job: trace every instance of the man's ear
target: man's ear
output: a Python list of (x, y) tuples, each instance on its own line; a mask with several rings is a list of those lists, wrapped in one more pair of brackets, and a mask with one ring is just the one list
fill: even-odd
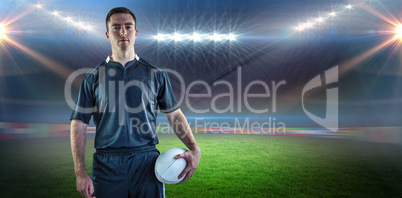
[(109, 35), (107, 31), (106, 33), (105, 33), (108, 41), (111, 41), (109, 39)]

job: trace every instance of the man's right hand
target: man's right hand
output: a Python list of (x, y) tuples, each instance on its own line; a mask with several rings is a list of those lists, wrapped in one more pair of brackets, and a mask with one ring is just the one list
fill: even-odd
[(87, 198), (96, 198), (92, 196), (91, 197), (92, 193), (93, 195), (94, 189), (93, 183), (90, 177), (85, 173), (84, 173), (80, 175), (77, 175), (76, 180), (77, 191), (83, 196)]

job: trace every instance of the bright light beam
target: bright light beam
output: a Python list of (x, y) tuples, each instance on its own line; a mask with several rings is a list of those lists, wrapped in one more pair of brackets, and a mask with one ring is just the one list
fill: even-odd
[(235, 35), (231, 33), (227, 36), (228, 38), (228, 39), (232, 41), (236, 40), (236, 35)]
[(215, 41), (221, 41), (223, 39), (222, 36), (223, 35), (217, 34), (216, 33), (210, 38), (213, 39)]
[(317, 22), (323, 22), (325, 20), (321, 17), (318, 17), (317, 20)]
[(161, 41), (165, 40), (165, 35), (161, 34), (156, 34), (158, 35), (154, 36), (154, 38)]
[[(66, 79), (67, 79), (72, 72), (72, 71), (63, 65), (35, 51), (15, 41), (5, 37), (5, 41), (16, 49), (18, 49), (38, 61), (44, 66), (48, 69), (62, 77)], [(77, 82), (73, 85), (79, 87), (79, 82)]]
[(238, 35), (232, 33), (226, 34), (219, 34), (215, 33), (214, 32), (212, 36), (208, 36), (212, 34), (208, 34), (206, 33), (204, 34), (197, 33), (187, 34), (182, 34), (178, 33), (170, 34), (164, 34), (158, 33), (157, 35), (153, 36), (153, 38), (159, 41), (169, 40), (178, 41), (192, 41), (197, 42), (206, 40), (221, 41), (229, 40), (230, 41), (236, 41), (238, 36)]
[(182, 35), (178, 33), (174, 33), (173, 37), (172, 38), (176, 41), (181, 41), (183, 39), (183, 35)]
[(4, 25), (2, 24), (0, 24), (0, 40), (1, 40), (6, 37), (7, 30), (6, 29)]
[[(392, 39), (390, 39), (386, 41), (370, 49), (369, 49), (353, 58), (343, 63), (339, 64), (339, 69), (338, 76), (329, 76), (329, 79), (334, 78), (339, 78), (344, 75), (348, 72), (356, 67), (361, 63), (366, 60), (374, 54), (378, 53), (381, 50), (389, 46), (393, 42)], [(285, 93), (280, 95), (277, 100), (282, 102), (281, 103), (279, 107), (279, 108), (284, 109), (289, 109), (299, 102), (300, 99), (298, 97), (296, 93), (301, 93), (303, 88), (304, 88), (304, 85), (300, 85), (298, 86), (297, 86)], [(311, 92), (315, 92), (321, 89), (314, 89), (316, 90), (311, 90)]]
[(194, 33), (191, 38), (195, 41), (201, 41), (201, 35), (197, 33)]
[(369, 6), (365, 4), (361, 4), (360, 7), (361, 7), (375, 16), (376, 16), (381, 19), (395, 26), (399, 26), (398, 25), (397, 21), (394, 16), (391, 15), (392, 20), (386, 17), (376, 10)]
[(52, 11), (48, 10), (41, 4), (38, 3), (31, 7), (37, 10), (39, 9), (54, 16), (55, 17), (60, 20), (60, 19), (63, 20), (63, 19), (68, 22), (71, 26), (76, 28), (80, 30), (93, 31), (94, 31), (94, 27), (88, 24), (81, 21), (74, 21), (73, 18), (69, 17), (62, 17), (62, 16), (59, 11), (54, 10)]
[(400, 25), (396, 28), (395, 32), (396, 34), (395, 38), (401, 40), (402, 42), (402, 25)]

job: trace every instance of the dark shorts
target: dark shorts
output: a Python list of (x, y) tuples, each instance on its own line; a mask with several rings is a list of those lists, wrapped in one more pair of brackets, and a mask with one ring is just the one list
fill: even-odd
[(133, 149), (116, 149), (98, 150), (94, 153), (93, 158), (92, 178), (95, 190), (93, 196), (100, 198), (111, 198), (146, 197), (165, 197), (164, 184), (158, 181), (155, 175), (154, 168), (155, 162), (160, 152), (154, 147), (147, 147), (149, 148)]

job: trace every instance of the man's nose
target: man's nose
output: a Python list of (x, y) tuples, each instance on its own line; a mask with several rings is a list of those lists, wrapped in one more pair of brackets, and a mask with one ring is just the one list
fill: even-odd
[(126, 31), (124, 27), (122, 27), (120, 31), (120, 35), (126, 35)]

